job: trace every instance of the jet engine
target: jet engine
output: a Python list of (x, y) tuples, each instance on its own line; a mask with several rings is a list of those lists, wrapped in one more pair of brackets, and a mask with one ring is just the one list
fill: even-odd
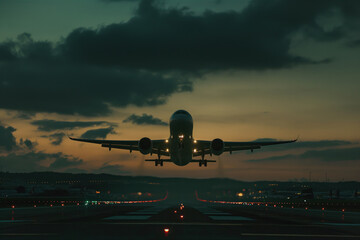
[(150, 153), (152, 149), (152, 142), (150, 138), (144, 137), (143, 139), (142, 137), (138, 143), (138, 146), (139, 150), (142, 154), (146, 155)]
[(210, 145), (211, 153), (218, 156), (219, 155), (221, 155), (224, 151), (225, 145), (222, 139), (217, 138), (213, 140), (212, 140)]

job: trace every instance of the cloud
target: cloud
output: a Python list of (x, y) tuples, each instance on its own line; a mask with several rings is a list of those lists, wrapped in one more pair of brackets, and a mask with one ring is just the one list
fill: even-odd
[(28, 139), (23, 140), (21, 137), (20, 141), (20, 145), (23, 145), (27, 148), (31, 150), (34, 149), (35, 145), (37, 145), (37, 144)]
[(101, 167), (95, 170), (93, 170), (93, 172), (98, 173), (104, 173), (116, 175), (127, 173), (129, 173), (128, 172), (124, 170), (124, 166), (117, 164), (111, 165), (107, 163), (104, 163)]
[[(352, 30), (358, 32), (360, 1), (319, 0), (315, 3), (301, 0), (288, 1), (284, 0), (254, 0), (242, 11), (215, 12), (207, 11), (199, 15), (194, 14), (187, 8), (166, 8), (150, 0), (142, 0), (133, 18), (128, 21), (102, 26), (95, 29), (85, 28), (75, 29), (58, 42), (34, 41), (29, 33), (23, 33), (14, 40), (8, 40), (0, 43), (0, 71), (1, 81), (0, 108), (31, 113), (41, 112), (88, 116), (102, 116), (111, 114), (113, 108), (121, 108), (131, 105), (140, 106), (155, 106), (164, 104), (171, 95), (179, 92), (192, 91), (193, 82), (191, 76), (205, 72), (232, 69), (258, 70), (286, 68), (299, 65), (322, 63), (327, 61), (311, 59), (292, 53), (291, 49), (294, 34), (298, 33), (317, 41), (334, 41), (346, 38)], [(342, 20), (334, 27), (328, 28), (328, 18), (340, 19), (340, 15)]]
[[(70, 167), (79, 165), (83, 163), (83, 160), (69, 155), (66, 155), (60, 152), (56, 153), (47, 153), (34, 151), (35, 147), (37, 143), (27, 139), (20, 138), (19, 144), (17, 144), (16, 139), (12, 133), (17, 130), (11, 126), (7, 127), (0, 125), (0, 147), (4, 147), (8, 151), (12, 151), (8, 154), (0, 156), (0, 168), (6, 171), (19, 172), (43, 171), (52, 170), (61, 170)], [(49, 167), (45, 167), (49, 164), (50, 163)]]
[(356, 39), (358, 40), (349, 41), (347, 44), (347, 46), (354, 48), (356, 47), (360, 47), (360, 39)]
[(131, 115), (123, 121), (124, 123), (129, 122), (130, 122), (137, 125), (155, 125), (166, 126), (169, 124), (165, 122), (158, 118), (153, 117), (152, 115), (148, 115), (144, 113), (142, 116), (133, 114)]
[(61, 169), (65, 168), (72, 167), (79, 165), (83, 163), (83, 160), (79, 159), (80, 158), (71, 157), (67, 155), (63, 155), (62, 153), (58, 153), (56, 154), (55, 155), (55, 161), (48, 167), (51, 169), (58, 170), (56, 169)]
[(63, 139), (66, 135), (64, 133), (60, 132), (61, 133), (55, 133), (45, 137), (49, 137), (49, 141), (50, 140), (52, 145), (56, 145), (56, 146), (61, 144), (63, 140)]
[(7, 151), (11, 151), (17, 145), (16, 143), (16, 139), (13, 134), (16, 130), (16, 129), (10, 126), (6, 127), (0, 124), (0, 149), (4, 149)]
[(37, 143), (27, 139), (20, 138), (20, 140), (18, 144), (15, 137), (12, 133), (16, 131), (16, 129), (11, 126), (6, 127), (0, 123), (0, 151), (4, 149), (4, 150), (8, 151), (19, 150), (33, 150)]
[(291, 154), (276, 156), (269, 157), (258, 159), (252, 159), (246, 161), (248, 162), (277, 162), (285, 160), (288, 161), (314, 160), (324, 162), (332, 162), (355, 161), (360, 161), (360, 147), (355, 147), (353, 148), (340, 148), (334, 149), (314, 150), (310, 150), (305, 152), (301, 154)]
[(101, 125), (107, 125), (114, 126), (115, 124), (104, 121), (60, 121), (54, 120), (45, 119), (41, 120), (36, 120), (31, 122), (31, 124), (37, 126), (39, 131), (44, 131), (48, 132), (56, 130), (71, 130), (77, 128), (83, 128), (96, 126)]
[(115, 134), (114, 128), (112, 127), (107, 127), (109, 128), (105, 128), (95, 129), (89, 130), (82, 134), (81, 137), (81, 138), (92, 139), (98, 139), (96, 138), (104, 139), (106, 138), (108, 134)]
[(16, 116), (16, 118), (25, 119), (23, 120), (28, 120), (32, 119), (35, 115), (35, 113), (23, 112), (19, 112)]
[[(153, 106), (165, 103), (168, 97), (177, 92), (189, 91), (193, 88), (191, 82), (183, 78), (167, 76), (131, 68), (106, 66), (97, 64), (89, 64), (78, 60), (70, 56), (65, 56), (60, 49), (55, 47), (53, 43), (42, 41), (34, 41), (29, 34), (20, 34), (17, 40), (0, 43), (0, 48), (4, 50), (0, 54), (0, 76), (3, 76), (1, 80), (0, 108), (22, 111), (29, 113), (42, 112), (65, 114), (77, 114), (85, 116), (103, 116), (112, 113), (111, 107), (125, 107), (131, 104), (137, 106)], [(7, 56), (12, 53), (12, 57)]]
[[(241, 12), (232, 11), (226, 12), (215, 12), (207, 11), (200, 15), (196, 15), (186, 8), (168, 8), (160, 7), (153, 0), (144, 0), (140, 3), (135, 16), (126, 22), (108, 25), (94, 30), (82, 28), (76, 29), (67, 36), (60, 48), (66, 57), (79, 61), (94, 64), (153, 70), (171, 70), (186, 71), (240, 69), (269, 69), (286, 68), (301, 64), (310, 64), (323, 62), (313, 60), (290, 53), (293, 34), (300, 32), (307, 37), (320, 41), (334, 41), (345, 37), (353, 18), (360, 19), (355, 13), (351, 12), (350, 8), (360, 8), (360, 4), (356, 1), (345, 1), (339, 0), (310, 2), (299, 0), (289, 2), (285, 0), (254, 0)], [(344, 23), (328, 31), (326, 23), (330, 17), (343, 17)], [(335, 8), (339, 11), (330, 11)], [(352, 31), (358, 31), (355, 27)]]
[[(81, 159), (60, 153), (56, 153), (48, 154), (50, 153), (36, 152), (33, 151), (25, 153), (11, 153), (5, 156), (0, 156), (0, 165), (3, 170), (13, 172), (24, 172), (41, 171), (58, 170), (62, 170), (67, 167), (76, 166), (82, 163)], [(50, 162), (52, 162), (48, 168), (46, 164)]]

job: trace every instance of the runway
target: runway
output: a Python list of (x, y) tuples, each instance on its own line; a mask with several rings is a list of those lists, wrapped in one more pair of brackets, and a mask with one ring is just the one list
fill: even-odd
[(163, 201), (154, 203), (76, 206), (65, 206), (28, 208), (0, 209), (0, 239), (208, 239), (353, 239), (360, 239), (360, 213), (327, 211), (296, 209), (276, 207), (254, 206), (226, 204), (211, 204), (199, 202), (179, 204), (172, 201)]

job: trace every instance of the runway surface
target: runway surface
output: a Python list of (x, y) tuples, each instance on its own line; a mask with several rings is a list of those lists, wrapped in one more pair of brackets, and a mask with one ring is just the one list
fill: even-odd
[(336, 239), (360, 239), (360, 213), (332, 211), (297, 209), (268, 206), (256, 206), (221, 204), (212, 204), (197, 202), (181, 204), (175, 201), (163, 201), (155, 203), (79, 206), (70, 206), (19, 208), (0, 209), (0, 239), (208, 239)]

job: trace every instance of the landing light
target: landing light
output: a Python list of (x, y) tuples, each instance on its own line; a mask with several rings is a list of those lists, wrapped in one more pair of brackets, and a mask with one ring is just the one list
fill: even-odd
[(169, 228), (165, 228), (164, 231), (165, 233), (169, 233)]
[(166, 152), (169, 152), (169, 149), (166, 149)]
[(184, 138), (184, 135), (179, 135), (179, 138), (182, 139)]
[(170, 141), (167, 139), (164, 141), (167, 143)]
[(180, 215), (180, 218), (183, 219), (185, 217), (182, 215)]
[(194, 153), (198, 152), (197, 151), (197, 149), (194, 149)]
[(194, 140), (194, 143), (197, 143), (197, 140)]

